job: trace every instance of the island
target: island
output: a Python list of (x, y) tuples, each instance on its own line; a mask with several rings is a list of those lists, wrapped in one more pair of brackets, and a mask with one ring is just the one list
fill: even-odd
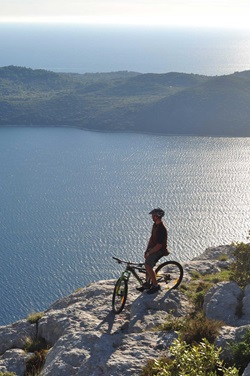
[(149, 73), (145, 74), (127, 71), (103, 73), (87, 73), (83, 74), (67, 73), (57, 73), (41, 69), (34, 70), (26, 67), (7, 66), (0, 68), (0, 126), (51, 127), (72, 127), (96, 131), (123, 132), (142, 132), (163, 134), (234, 137), (250, 137), (250, 71), (236, 72), (230, 75), (212, 76), (172, 72), (161, 74)]

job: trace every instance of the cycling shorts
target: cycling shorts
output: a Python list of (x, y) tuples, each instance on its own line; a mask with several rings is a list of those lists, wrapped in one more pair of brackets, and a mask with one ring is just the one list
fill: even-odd
[(164, 250), (160, 250), (158, 251), (153, 253), (148, 256), (145, 261), (145, 265), (147, 265), (151, 267), (152, 268), (154, 267), (160, 258), (162, 258), (162, 257), (167, 255), (167, 252)]

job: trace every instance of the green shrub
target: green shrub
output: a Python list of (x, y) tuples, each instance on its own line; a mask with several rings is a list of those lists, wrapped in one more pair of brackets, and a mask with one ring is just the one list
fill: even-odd
[(191, 271), (190, 273), (193, 280), (198, 279), (200, 279), (202, 275), (197, 271)]
[(199, 312), (192, 317), (185, 318), (185, 325), (183, 325), (179, 332), (180, 338), (188, 344), (198, 343), (204, 339), (208, 341), (209, 343), (213, 343), (218, 335), (220, 329), (223, 324), (223, 322), (215, 320), (210, 319), (206, 317), (204, 312)]
[(230, 280), (232, 280), (236, 282), (239, 286), (244, 287), (248, 284), (250, 283), (250, 271), (249, 273), (250, 267), (250, 243), (246, 244), (244, 243), (240, 243), (236, 245), (236, 249), (233, 253), (233, 255), (235, 259), (230, 266)]
[(26, 365), (26, 371), (25, 376), (35, 376), (39, 374), (43, 367), (46, 359), (46, 355), (50, 347), (43, 338), (38, 338), (34, 340), (29, 337), (27, 337), (24, 346), (24, 350), (28, 352), (33, 352), (34, 354), (27, 360)]
[(221, 261), (228, 261), (229, 258), (228, 255), (224, 254), (222, 255), (220, 255), (218, 259)]
[(27, 337), (24, 344), (24, 350), (28, 352), (32, 352), (39, 351), (44, 349), (48, 349), (49, 347), (45, 340), (41, 338), (34, 340), (29, 337)]
[(203, 309), (203, 305), (205, 296), (207, 291), (208, 291), (208, 287), (207, 287), (203, 289), (205, 290), (201, 290), (197, 289), (195, 295), (194, 293), (193, 300), (194, 306), (196, 311), (199, 311)]
[(5, 372), (1, 372), (0, 370), (0, 376), (16, 376), (16, 374), (12, 372), (7, 372), (9, 371)]
[(186, 318), (184, 317), (175, 317), (170, 314), (168, 315), (165, 323), (158, 326), (157, 329), (157, 330), (169, 332), (170, 331), (174, 331), (178, 332), (182, 329), (186, 322)]
[(26, 371), (25, 376), (34, 376), (38, 375), (41, 371), (44, 365), (46, 359), (47, 351), (49, 350), (39, 350), (41, 351), (37, 351), (27, 360), (26, 365)]
[(236, 343), (232, 343), (231, 347), (233, 351), (233, 361), (236, 366), (242, 373), (244, 370), (250, 362), (250, 329), (248, 329), (244, 335), (241, 342)]
[(184, 284), (184, 283), (180, 286), (180, 290), (186, 295), (190, 302), (192, 304), (195, 311), (198, 311), (202, 309), (204, 300), (204, 297), (207, 291), (211, 288), (213, 284), (209, 281), (209, 282), (204, 280), (204, 279), (205, 278), (201, 276), (202, 279), (193, 279), (188, 283)]
[(223, 281), (229, 281), (230, 275), (229, 270), (221, 270), (220, 272), (212, 274), (201, 275), (199, 272), (192, 272), (192, 280), (187, 283), (181, 283), (180, 289), (187, 297), (193, 305), (194, 311), (197, 312), (202, 310), (205, 295), (210, 288), (216, 283)]
[(149, 361), (142, 371), (141, 376), (215, 376), (219, 375), (230, 376), (238, 376), (239, 374), (238, 370), (234, 367), (226, 367), (220, 358), (221, 349), (217, 349), (205, 339), (197, 345), (188, 345), (185, 341), (175, 340), (170, 350), (173, 358), (162, 358), (158, 360)]
[(194, 314), (186, 317), (181, 317), (177, 318), (170, 315), (167, 316), (167, 320), (164, 324), (160, 325), (158, 329), (162, 331), (169, 331), (173, 330), (178, 332), (180, 338), (188, 344), (192, 344), (197, 343), (205, 339), (210, 343), (213, 343), (218, 335), (223, 322), (215, 320), (210, 319), (205, 316), (204, 312), (198, 312)]
[(28, 316), (27, 319), (30, 322), (28, 323), (34, 324), (32, 323), (37, 323), (44, 314), (43, 312), (35, 312), (37, 313), (33, 313)]

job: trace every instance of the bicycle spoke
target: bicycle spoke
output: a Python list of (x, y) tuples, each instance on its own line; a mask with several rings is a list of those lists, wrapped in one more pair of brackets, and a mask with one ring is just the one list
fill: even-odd
[(121, 312), (124, 307), (126, 301), (127, 295), (127, 281), (124, 279), (121, 278), (117, 280), (114, 290), (113, 295), (112, 304), (113, 312), (116, 314)]
[(177, 288), (179, 284), (180, 284), (183, 277), (183, 269), (181, 265), (177, 262), (173, 261), (169, 261), (160, 265), (156, 270), (157, 281), (164, 286), (164, 283), (167, 289), (170, 289)]

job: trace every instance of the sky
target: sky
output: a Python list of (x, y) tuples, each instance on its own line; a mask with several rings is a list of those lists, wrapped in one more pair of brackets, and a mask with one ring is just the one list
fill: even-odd
[(170, 26), (215, 27), (229, 28), (250, 29), (250, 24), (249, 20), (250, 12), (250, 0), (39, 0), (0, 0), (0, 7), (1, 11), (0, 18), (0, 23), (24, 22), (35, 23), (39, 22), (44, 23), (69, 23), (92, 24), (102, 25), (106, 24), (111, 25), (125, 25)]

